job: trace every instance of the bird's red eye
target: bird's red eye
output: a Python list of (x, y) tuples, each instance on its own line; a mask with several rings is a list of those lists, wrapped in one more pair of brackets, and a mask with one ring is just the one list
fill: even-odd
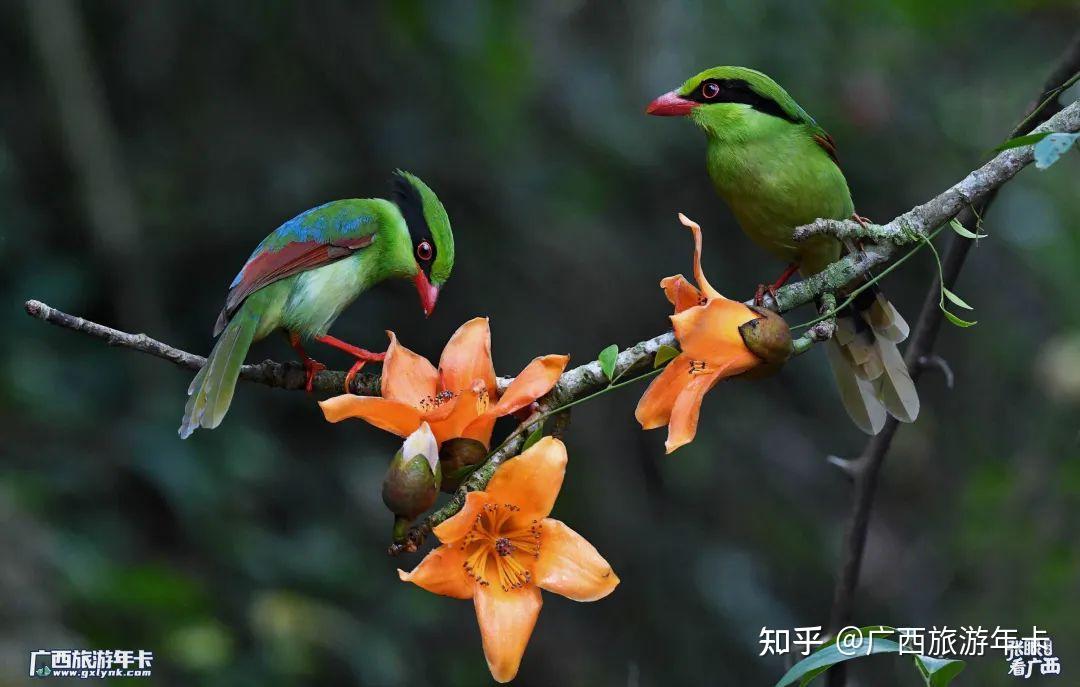
[(433, 249), (431, 244), (426, 239), (417, 245), (416, 250), (416, 254), (419, 259), (423, 261), (430, 261), (433, 255)]
[(701, 87), (701, 93), (704, 98), (711, 99), (716, 98), (720, 91), (719, 85), (714, 82), (706, 82)]

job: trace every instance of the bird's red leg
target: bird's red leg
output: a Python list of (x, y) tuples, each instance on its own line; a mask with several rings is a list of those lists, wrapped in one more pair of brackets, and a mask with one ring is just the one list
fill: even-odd
[(868, 218), (862, 216), (857, 213), (853, 213), (850, 219), (853, 220), (862, 226), (864, 229), (868, 229), (868, 224), (872, 224), (872, 221)]
[(340, 340), (329, 335), (315, 336), (315, 340), (345, 352), (355, 357), (356, 361), (347, 373), (345, 380), (345, 392), (349, 393), (352, 381), (362, 368), (366, 362), (382, 362), (385, 357), (386, 353), (375, 353)]
[(326, 369), (325, 365), (309, 357), (306, 352), (301, 343), (301, 339), (298, 333), (290, 331), (288, 334), (290, 344), (301, 358), (306, 374), (306, 381), (305, 388), (308, 393), (311, 393), (313, 389), (313, 380), (316, 373)]
[(793, 262), (788, 265), (785, 270), (773, 284), (759, 284), (755, 292), (754, 301), (756, 305), (760, 306), (763, 302), (764, 295), (767, 291), (775, 301), (778, 289), (784, 285), (799, 268), (799, 264)]

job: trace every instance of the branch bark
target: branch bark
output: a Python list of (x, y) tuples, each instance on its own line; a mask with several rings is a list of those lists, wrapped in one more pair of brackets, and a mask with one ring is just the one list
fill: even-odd
[[(829, 627), (833, 634), (851, 624), (855, 592), (860, 574), (872, 506), (881, 469), (899, 424), (891, 416), (880, 433), (870, 438), (861, 456), (847, 464), (846, 471), (854, 477), (854, 492), (851, 510), (845, 529), (843, 554), (835, 585)], [(936, 277), (928, 290), (904, 356), (913, 381), (917, 382), (929, 358), (943, 318), (939, 305), (940, 287), (952, 288), (958, 277), (973, 241), (953, 235), (942, 259), (942, 278)], [(1010, 138), (1042, 130), (1069, 110), (1078, 108), (1076, 102), (1064, 109), (1055, 101), (1049, 103), (1041, 110), (1037, 109), (1055, 90), (1080, 70), (1080, 35), (1060, 60), (1020, 123), (1011, 133)], [(977, 202), (965, 208), (957, 219), (966, 226), (977, 226), (996, 195), (999, 184), (980, 196)], [(838, 664), (829, 671), (828, 687), (843, 687), (846, 683), (846, 665)], [(1030, 156), (1030, 147), (1025, 147), (1024, 151)]]
[[(817, 274), (780, 290), (774, 303), (765, 303), (781, 313), (810, 302), (823, 293), (833, 293), (888, 261), (899, 247), (919, 242), (935, 228), (954, 218), (957, 214), (989, 196), (1033, 161), (1033, 145), (1004, 151), (931, 200), (900, 215), (884, 225), (861, 225), (853, 221), (819, 220), (795, 230), (795, 239), (801, 240), (820, 233), (829, 233), (842, 238), (862, 238), (876, 241), (862, 250), (851, 253)], [(1061, 110), (1030, 131), (1073, 132), (1080, 130), (1080, 99)]]
[[(49, 323), (103, 340), (107, 345), (120, 347), (148, 354), (171, 362), (181, 367), (196, 371), (205, 364), (206, 358), (176, 348), (141, 333), (133, 334), (114, 329), (61, 311), (37, 300), (30, 300), (23, 305), (29, 315)], [(291, 390), (305, 390), (306, 374), (300, 362), (280, 363), (266, 359), (263, 363), (243, 365), (240, 375), (242, 379), (273, 387)], [(345, 371), (320, 371), (313, 380), (313, 391), (323, 393), (341, 393), (344, 387)], [(356, 376), (349, 391), (363, 395), (378, 395), (380, 391), (379, 375), (363, 373)]]

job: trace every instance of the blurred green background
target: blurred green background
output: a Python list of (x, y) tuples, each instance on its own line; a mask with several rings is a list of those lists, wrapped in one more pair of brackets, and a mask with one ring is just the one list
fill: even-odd
[[(434, 358), (457, 325), (478, 313), (491, 316), (497, 371), (512, 375), (536, 354), (565, 351), (582, 364), (611, 342), (629, 345), (662, 331), (670, 310), (656, 282), (690, 267), (690, 240), (674, 214), (683, 211), (705, 226), (705, 265), (714, 286), (743, 299), (782, 268), (743, 237), (705, 178), (703, 137), (686, 122), (645, 117), (644, 104), (700, 69), (718, 64), (754, 65), (778, 79), (834, 136), (861, 215), (887, 220), (959, 179), (1009, 132), (1080, 25), (1076, 3), (956, 1), (599, 3), (405, 2), (7, 2), (0, 3), (0, 282), (4, 294), (0, 343), (0, 685), (24, 684), (29, 651), (46, 648), (144, 648), (155, 652), (153, 685), (473, 685), (489, 681), (470, 604), (432, 595), (398, 581), (394, 568), (416, 562), (385, 557), (391, 519), (380, 503), (379, 482), (397, 441), (359, 422), (330, 426), (305, 394), (242, 384), (224, 426), (182, 443), (176, 435), (190, 372), (29, 319), (21, 308), (27, 298), (204, 354), (227, 285), (254, 245), (280, 222), (327, 199), (386, 195), (391, 169), (409, 168), (438, 191), (453, 219), (459, 258), (435, 315), (426, 322), (408, 283), (385, 285), (346, 312), (333, 333), (376, 350), (391, 327), (409, 347)], [(619, 392), (574, 410), (568, 477), (554, 514), (587, 536), (614, 566), (623, 583), (609, 599), (584, 606), (549, 594), (517, 683), (525, 685), (772, 684), (786, 668), (783, 659), (759, 656), (759, 629), (826, 624), (851, 485), (824, 458), (857, 455), (865, 438), (846, 420), (821, 353), (813, 351), (768, 380), (726, 382), (707, 398), (697, 442), (665, 458), (662, 432), (641, 433), (632, 414), (642, 387)], [(1025, 170), (993, 207), (956, 291), (976, 307), (974, 329), (943, 328), (938, 349), (957, 373), (953, 391), (934, 373), (923, 378), (923, 416), (898, 434), (877, 498), (857, 607), (857, 624), (1041, 627), (1051, 632), (1064, 672), (1030, 682), (1065, 685), (1080, 668), (1080, 309), (1079, 155), (1045, 172)], [(901, 311), (914, 318), (933, 267), (924, 254), (884, 282)], [(908, 660), (877, 656), (853, 668), (857, 685), (914, 685), (920, 682)], [(957, 685), (1011, 685), (1003, 657), (972, 659)], [(291, 358), (284, 340), (269, 339), (250, 358)], [(322, 350), (319, 357), (340, 369), (347, 360)]]

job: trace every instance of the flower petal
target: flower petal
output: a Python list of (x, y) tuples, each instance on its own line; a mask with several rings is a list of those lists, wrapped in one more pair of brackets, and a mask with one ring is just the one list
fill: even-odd
[(690, 381), (689, 372), (690, 359), (686, 355), (680, 354), (671, 360), (657, 378), (652, 381), (639, 401), (634, 415), (645, 431), (661, 427), (668, 423), (676, 398)]
[(490, 444), (495, 422), (497, 418), (493, 413), (487, 413), (477, 418), (468, 424), (462, 432), (463, 437), (474, 439), (481, 442), (486, 448), (490, 448)]
[(335, 423), (348, 418), (362, 419), (375, 426), (403, 437), (410, 435), (420, 426), (422, 418), (419, 411), (411, 405), (397, 401), (378, 397), (359, 396), (350, 394), (344, 394), (321, 401), (319, 405), (328, 421)]
[(542, 605), (540, 590), (530, 584), (524, 588), (505, 592), (496, 585), (478, 585), (473, 598), (486, 659), (492, 676), (497, 682), (504, 683), (516, 677), (522, 656), (530, 638)]
[(491, 412), (496, 416), (508, 415), (528, 405), (551, 390), (558, 380), (569, 361), (569, 355), (548, 355), (534, 358), (510, 384)]
[(493, 502), (512, 504), (520, 508), (519, 516), (526, 519), (541, 519), (549, 514), (559, 493), (565, 474), (567, 454), (564, 444), (556, 438), (545, 437), (523, 453), (501, 465), (496, 471), (485, 490)]
[(702, 236), (700, 225), (686, 217), (683, 213), (679, 213), (678, 218), (683, 225), (690, 229), (693, 235), (695, 244), (693, 260), (694, 272), (695, 278), (701, 290), (708, 299), (716, 298), (724, 298), (709, 283), (705, 277), (701, 266)]
[(455, 514), (431, 530), (442, 543), (451, 545), (463, 538), (472, 529), (481, 510), (491, 499), (485, 491), (475, 491), (467, 494), (464, 506)]
[(679, 274), (661, 280), (660, 285), (663, 289), (667, 298), (675, 307), (675, 312), (679, 313), (688, 308), (703, 304), (706, 300), (699, 290), (687, 281), (683, 275)]
[(670, 454), (678, 448), (692, 441), (696, 434), (701, 404), (704, 396), (723, 376), (719, 373), (711, 374), (696, 374), (678, 396), (673, 407), (669, 423), (668, 437), (665, 443), (666, 453)]
[(620, 582), (608, 563), (586, 539), (559, 520), (545, 518), (541, 523), (541, 548), (539, 558), (534, 569), (536, 584), (541, 588), (577, 601), (594, 601), (609, 595)]
[(496, 388), (496, 378), (491, 355), (491, 338), (488, 319), (484, 317), (477, 317), (461, 325), (446, 344), (440, 359), (439, 372), (443, 389), (457, 392), (471, 386), (475, 380), (481, 380), (492, 394)]
[(689, 308), (671, 317), (676, 337), (683, 353), (692, 359), (706, 362), (713, 366), (722, 366), (732, 362), (745, 366), (742, 371), (757, 364), (760, 360), (745, 345), (738, 328), (746, 322), (759, 317), (742, 303), (722, 298), (710, 299), (706, 305)]
[(464, 571), (465, 553), (462, 548), (443, 545), (431, 550), (412, 571), (407, 573), (398, 568), (399, 578), (403, 581), (412, 583), (432, 593), (462, 599), (472, 599), (475, 583)]
[(437, 392), (438, 373), (428, 360), (399, 344), (395, 333), (387, 331), (390, 341), (383, 364), (381, 387), (382, 397), (417, 406), (426, 399), (433, 397)]
[(437, 417), (428, 416), (432, 430), (440, 444), (449, 439), (463, 436), (466, 427), (488, 409), (487, 392), (482, 382), (477, 381), (473, 387), (462, 392), (448, 401), (444, 407), (449, 407), (451, 411), (442, 413)]

